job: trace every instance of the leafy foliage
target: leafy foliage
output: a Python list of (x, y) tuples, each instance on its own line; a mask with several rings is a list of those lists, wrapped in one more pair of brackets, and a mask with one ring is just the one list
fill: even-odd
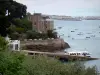
[(13, 20), (13, 24), (18, 28), (23, 28), (26, 32), (28, 30), (32, 30), (32, 23), (29, 21), (28, 20), (26, 16), (25, 18), (21, 19), (18, 18)]
[(96, 67), (90, 68), (85, 68), (84, 64), (79, 62), (74, 63), (72, 62), (66, 63), (66, 64), (52, 58), (49, 58), (45, 56), (37, 56), (35, 57), (27, 57), (25, 63), (24, 64), (26, 72), (27, 75), (98, 75), (98, 72), (96, 71)]
[(54, 30), (48, 30), (47, 33), (48, 37), (51, 38), (57, 38), (57, 33), (55, 32), (52, 31)]
[(27, 39), (38, 39), (43, 38), (41, 39), (53, 38), (57, 38), (57, 33), (55, 32), (52, 31), (54, 30), (48, 30), (48, 32), (46, 33), (39, 33), (33, 30), (29, 30), (28, 32), (27, 30)]
[(6, 44), (8, 44), (3, 37), (0, 36), (0, 51), (3, 51), (1, 50), (5, 51), (7, 49), (8, 45)]
[(13, 52), (5, 50), (7, 49), (7, 42), (3, 39), (5, 38), (0, 37), (0, 75), (99, 75), (98, 71), (97, 71), (96, 67), (89, 68), (85, 68), (84, 64), (83, 63), (75, 62), (77, 63), (73, 62), (63, 63), (53, 58), (45, 56), (40, 56), (42, 55), (31, 57), (33, 56), (25, 56), (21, 54), (18, 52)]
[(4, 57), (3, 55), (0, 61), (0, 74), (3, 75), (21, 75), (21, 71), (23, 70), (22, 61), (23, 63), (23, 56), (14, 54), (11, 54), (9, 51), (9, 54), (10, 55), (6, 55), (4, 54), (8, 54), (8, 53), (3, 53)]
[(0, 75), (23, 75), (21, 73), (23, 72), (21, 72), (23, 69), (22, 63), (24, 59), (24, 56), (19, 54), (20, 53), (16, 53), (15, 51), (15, 53), (10, 51), (6, 51), (8, 50), (8, 46), (7, 43), (3, 37), (0, 37)]
[(7, 28), (13, 23), (13, 19), (18, 18), (24, 18), (26, 15), (26, 11), (27, 7), (25, 5), (15, 2), (17, 1), (9, 0), (4, 0), (0, 1), (0, 35), (2, 36), (6, 36), (8, 32)]
[(14, 19), (13, 22), (14, 25), (11, 25), (8, 29), (10, 38), (15, 39), (20, 39), (18, 38), (22, 39), (22, 36), (24, 40), (25, 38), (27, 37), (23, 35), (27, 34), (28, 29), (29, 30), (32, 30), (32, 23), (30, 21), (29, 22), (27, 18), (20, 19), (18, 18), (16, 19)]
[(27, 39), (40, 39), (40, 38), (44, 39), (48, 38), (47, 34), (43, 33), (42, 34), (37, 32), (33, 30), (29, 30), (28, 32), (27, 30)]

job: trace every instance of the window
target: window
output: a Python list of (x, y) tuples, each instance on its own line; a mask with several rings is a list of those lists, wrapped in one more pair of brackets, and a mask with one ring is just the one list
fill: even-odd
[(34, 26), (35, 25), (38, 23), (34, 22)]
[(15, 44), (15, 50), (18, 50), (18, 44)]

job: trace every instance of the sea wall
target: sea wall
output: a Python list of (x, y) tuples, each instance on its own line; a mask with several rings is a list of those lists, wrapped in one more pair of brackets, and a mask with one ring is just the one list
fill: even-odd
[(62, 39), (50, 39), (46, 40), (30, 40), (21, 42), (21, 46), (23, 50), (27, 50), (36, 51), (41, 51), (48, 52), (46, 51), (50, 52), (61, 51), (67, 48), (70, 48), (69, 44), (63, 41), (65, 40)]

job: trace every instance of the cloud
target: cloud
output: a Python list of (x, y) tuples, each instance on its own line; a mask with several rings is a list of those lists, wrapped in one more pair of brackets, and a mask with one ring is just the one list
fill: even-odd
[(46, 14), (57, 14), (72, 15), (79, 14), (79, 15), (83, 14), (82, 15), (85, 13), (86, 14), (90, 13), (93, 14), (97, 14), (99, 12), (100, 14), (100, 0), (15, 0), (17, 1), (26, 5), (27, 5), (28, 9), (29, 12), (33, 13), (34, 11)]

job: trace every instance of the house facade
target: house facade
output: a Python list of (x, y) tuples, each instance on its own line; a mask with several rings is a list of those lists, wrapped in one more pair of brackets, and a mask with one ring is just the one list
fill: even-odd
[(49, 30), (53, 30), (54, 28), (54, 21), (50, 20), (47, 16), (44, 16), (40, 13), (34, 13), (33, 15), (29, 15), (28, 18), (32, 23), (33, 30), (34, 29), (36, 29), (36, 31), (41, 33), (45, 33)]

